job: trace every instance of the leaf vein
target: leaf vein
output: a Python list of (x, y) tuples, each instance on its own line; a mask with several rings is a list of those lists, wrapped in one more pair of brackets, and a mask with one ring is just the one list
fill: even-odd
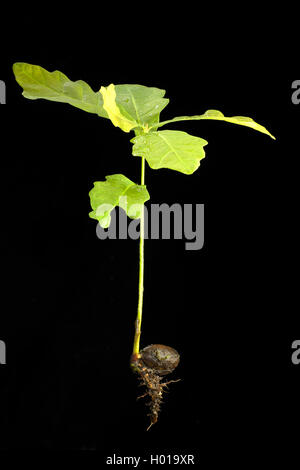
[[(180, 156), (176, 150), (160, 132), (158, 135), (174, 153), (181, 162), (182, 163), (184, 168), (186, 168), (186, 165), (184, 161)], [(164, 155), (163, 159), (165, 157)]]

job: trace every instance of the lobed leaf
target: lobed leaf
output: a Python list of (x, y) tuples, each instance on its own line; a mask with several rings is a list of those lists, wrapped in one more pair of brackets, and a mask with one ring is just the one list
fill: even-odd
[(116, 102), (123, 115), (131, 118), (131, 120), (136, 122), (139, 126), (147, 129), (156, 124), (159, 120), (159, 113), (165, 108), (169, 102), (169, 99), (164, 98), (165, 90), (136, 84), (115, 85), (116, 93)]
[(164, 131), (157, 131), (135, 137), (130, 141), (134, 143), (132, 152), (134, 156), (144, 157), (152, 169), (166, 168), (178, 171), (187, 174), (191, 174), (200, 166), (200, 160), (206, 156), (203, 147), (208, 144), (204, 139), (193, 136), (185, 132), (179, 131), (166, 130)]
[(19, 62), (13, 65), (13, 71), (17, 82), (23, 89), (23, 96), (29, 99), (45, 99), (54, 101), (67, 103), (78, 108), (88, 112), (97, 114), (102, 117), (108, 117), (106, 112), (103, 107), (103, 100), (102, 95), (98, 92), (94, 92), (88, 84), (82, 80), (72, 81), (60, 71), (49, 72), (40, 66)]
[(127, 133), (134, 128), (141, 128), (146, 131), (155, 125), (159, 120), (159, 115), (162, 110), (168, 104), (169, 100), (164, 98), (165, 91), (157, 88), (134, 84), (128, 84), (116, 85), (112, 84), (107, 87), (101, 87), (100, 92), (94, 92), (88, 84), (81, 80), (72, 82), (66, 75), (59, 71), (50, 72), (39, 66), (21, 62), (18, 62), (13, 65), (13, 71), (17, 82), (23, 89), (23, 96), (29, 99), (45, 99), (54, 101), (67, 103), (88, 112), (97, 114), (102, 117), (108, 118), (112, 121), (114, 125), (119, 127)]
[(276, 139), (265, 127), (257, 123), (252, 119), (248, 117), (243, 116), (239, 116), (225, 117), (222, 112), (215, 110), (207, 110), (204, 114), (200, 115), (190, 116), (182, 116), (176, 117), (172, 119), (158, 123), (154, 128), (160, 127), (173, 122), (192, 120), (201, 120), (206, 119), (219, 120), (245, 126), (250, 127), (262, 133), (269, 135), (272, 139)]
[(99, 221), (100, 225), (104, 228), (106, 228), (110, 225), (111, 219), (110, 213), (117, 205), (126, 211), (128, 216), (133, 219), (140, 218), (143, 205), (150, 197), (145, 185), (140, 185), (136, 184), (122, 174), (111, 175), (106, 176), (106, 181), (94, 182), (94, 187), (89, 193), (91, 205), (93, 211), (89, 213), (90, 217)]
[(109, 118), (114, 125), (115, 126), (121, 128), (124, 132), (128, 132), (133, 128), (138, 126), (138, 123), (127, 113), (121, 113), (119, 108), (116, 102), (116, 90), (114, 85), (111, 84), (107, 87), (101, 87), (100, 92), (103, 97), (103, 106), (108, 115)]
[(107, 87), (101, 87), (100, 92), (102, 94), (104, 102), (104, 107), (110, 119), (115, 126), (120, 127), (123, 131), (128, 132), (134, 128), (141, 128), (146, 132), (159, 121), (159, 115), (162, 109), (168, 104), (169, 100), (164, 98), (165, 90), (139, 85), (129, 85), (131, 84), (117, 85), (111, 84)]

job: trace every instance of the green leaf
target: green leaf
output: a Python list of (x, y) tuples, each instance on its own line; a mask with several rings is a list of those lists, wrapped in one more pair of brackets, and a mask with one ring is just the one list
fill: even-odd
[(24, 89), (23, 96), (32, 100), (41, 98), (54, 101), (67, 103), (88, 112), (97, 114), (102, 117), (108, 117), (106, 112), (103, 108), (103, 99), (100, 92), (94, 92), (88, 84), (81, 80), (76, 81), (72, 81), (60, 71), (49, 72), (45, 69), (39, 66), (20, 62), (13, 64), (13, 70), (16, 80), (20, 86)]
[(159, 113), (165, 108), (169, 102), (169, 99), (163, 98), (165, 94), (165, 90), (136, 84), (125, 84), (123, 85), (115, 85), (116, 93), (116, 102), (122, 114), (126, 117), (130, 117), (131, 120), (136, 122), (140, 126), (147, 129), (156, 124), (159, 120)]
[(133, 219), (140, 218), (143, 205), (150, 197), (145, 185), (140, 185), (136, 184), (122, 174), (111, 175), (106, 176), (106, 181), (96, 182), (94, 183), (94, 187), (89, 193), (91, 205), (93, 211), (89, 213), (90, 217), (99, 221), (100, 225), (104, 228), (106, 228), (110, 225), (111, 219), (110, 213), (117, 205), (126, 211), (128, 216)]
[(157, 128), (173, 122), (181, 121), (194, 120), (202, 120), (206, 119), (219, 120), (245, 126), (250, 127), (262, 133), (269, 135), (271, 138), (276, 140), (274, 136), (264, 127), (256, 122), (252, 119), (248, 117), (240, 116), (225, 117), (220, 111), (214, 110), (207, 110), (203, 115), (187, 116), (182, 116), (176, 117), (170, 120), (164, 121), (155, 126)]
[(119, 107), (116, 102), (116, 92), (115, 87), (112, 83), (107, 87), (101, 87), (100, 92), (103, 97), (103, 106), (108, 115), (109, 118), (114, 125), (115, 126), (121, 128), (124, 132), (128, 132), (132, 129), (138, 126), (138, 123), (129, 115), (125, 115), (128, 113), (121, 112)]
[(145, 158), (152, 169), (167, 168), (187, 174), (191, 174), (199, 167), (201, 159), (205, 157), (205, 153), (203, 147), (208, 144), (204, 139), (193, 136), (185, 132), (177, 131), (167, 130), (165, 131), (157, 131), (135, 137), (130, 141), (134, 143), (132, 152), (134, 156), (146, 157)]
[(133, 84), (116, 85), (111, 84), (107, 87), (101, 87), (100, 92), (103, 97), (104, 104), (103, 106), (112, 122), (115, 126), (120, 127), (124, 132), (128, 132), (134, 128), (141, 128), (146, 132), (159, 121), (159, 115), (162, 110), (168, 104), (169, 100), (164, 98), (165, 91), (154, 87), (149, 87)]

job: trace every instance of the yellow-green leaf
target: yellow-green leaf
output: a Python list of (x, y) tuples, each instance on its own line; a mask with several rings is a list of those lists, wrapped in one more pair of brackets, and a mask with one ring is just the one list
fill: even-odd
[(276, 139), (265, 127), (257, 123), (251, 118), (243, 116), (239, 116), (225, 117), (222, 112), (215, 110), (207, 110), (204, 114), (200, 115), (190, 116), (182, 116), (176, 117), (172, 119), (158, 123), (155, 128), (163, 126), (170, 123), (179, 121), (196, 120), (202, 120), (206, 119), (226, 121), (232, 123), (245, 126), (250, 127), (262, 133), (269, 135), (272, 139)]
[(116, 103), (116, 93), (114, 84), (111, 84), (107, 87), (101, 86), (100, 92), (103, 98), (103, 107), (107, 113), (114, 126), (121, 128), (125, 132), (130, 132), (131, 129), (138, 126), (138, 123), (134, 120), (133, 120), (121, 113), (119, 108)]
[(135, 137), (130, 141), (134, 143), (132, 151), (133, 156), (137, 156), (144, 157), (152, 169), (166, 168), (178, 171), (187, 174), (191, 174), (196, 171), (200, 164), (200, 160), (205, 157), (204, 145), (207, 145), (207, 141), (201, 138), (193, 136), (185, 132), (179, 131), (166, 130), (164, 131), (157, 131)]
[(94, 187), (89, 193), (92, 210), (89, 214), (90, 217), (99, 221), (100, 225), (104, 228), (108, 228), (111, 221), (111, 211), (117, 206), (121, 207), (127, 213), (128, 217), (135, 219), (140, 218), (143, 205), (150, 197), (145, 185), (140, 185), (136, 184), (122, 174), (115, 174), (113, 175), (106, 176), (106, 181), (94, 182)]
[(129, 117), (129, 120), (136, 121), (141, 128), (145, 131), (154, 125), (159, 122), (159, 116), (161, 111), (166, 107), (169, 102), (169, 99), (164, 98), (165, 90), (136, 84), (122, 84), (120, 85), (115, 85), (116, 97), (116, 103), (121, 113), (125, 116)]
[(31, 100), (42, 99), (59, 102), (64, 102), (88, 112), (97, 114), (102, 117), (108, 117), (106, 112), (103, 108), (103, 102), (102, 95), (98, 92), (94, 92), (88, 84), (82, 80), (72, 81), (64, 74), (58, 70), (50, 72), (40, 66), (19, 62), (13, 64), (13, 71), (17, 82), (23, 89), (23, 96)]

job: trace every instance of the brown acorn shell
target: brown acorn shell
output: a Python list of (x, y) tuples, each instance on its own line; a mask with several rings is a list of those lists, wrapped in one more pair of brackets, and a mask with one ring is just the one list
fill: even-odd
[(159, 375), (166, 375), (172, 372), (178, 365), (180, 360), (180, 356), (178, 352), (173, 348), (164, 345), (158, 344), (154, 344), (146, 347), (140, 351), (140, 355), (141, 359), (146, 366), (152, 369)]

